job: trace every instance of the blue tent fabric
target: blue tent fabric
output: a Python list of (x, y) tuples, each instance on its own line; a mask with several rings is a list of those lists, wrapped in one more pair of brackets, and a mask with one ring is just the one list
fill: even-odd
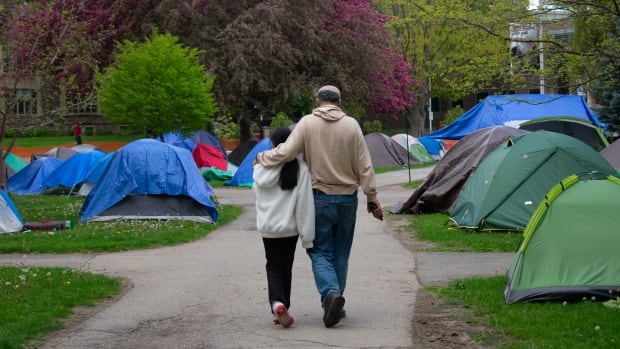
[(89, 193), (80, 211), (80, 223), (85, 222), (113, 206), (130, 194), (147, 195), (189, 196), (207, 209), (213, 221), (217, 221), (217, 209), (211, 198), (214, 194), (213, 189), (202, 176), (193, 159), (189, 150), (151, 139), (140, 139), (124, 146), (116, 152), (103, 172), (99, 180)]
[(83, 182), (95, 183), (97, 182), (106, 168), (115, 153), (116, 152), (111, 152), (100, 158), (94, 166), (90, 170), (86, 176)]
[(597, 126), (603, 128), (604, 126), (590, 109), (582, 96), (574, 95), (540, 94), (516, 94), (514, 95), (493, 95), (487, 97), (447, 126), (425, 135), (425, 137), (436, 139), (445, 139), (458, 140), (475, 131), (486, 127), (499, 125), (516, 126), (521, 122), (542, 117), (563, 116), (569, 116), (588, 120)]
[(106, 153), (99, 151), (94, 151), (88, 151), (75, 154), (66, 160), (47, 177), (43, 180), (43, 186), (49, 188), (62, 187), (60, 186), (71, 188), (76, 185), (83, 182), (89, 172)]
[(190, 152), (194, 150), (198, 145), (190, 139), (185, 137), (181, 134), (177, 132), (170, 132), (163, 135), (163, 140), (165, 143), (173, 145), (190, 150)]
[(10, 198), (4, 190), (0, 190), (0, 233), (9, 233), (21, 231), (23, 228), (23, 220), (14, 204)]
[(270, 140), (267, 137), (259, 142), (253, 147), (240, 164), (238, 168), (233, 177), (229, 181), (224, 183), (225, 186), (236, 186), (251, 187), (253, 184), (253, 162), (257, 154), (264, 151), (269, 150), (272, 148)]
[(163, 138), (165, 143), (171, 144), (180, 147), (185, 148), (192, 151), (196, 148), (198, 144), (204, 144), (213, 146), (217, 148), (221, 152), (224, 159), (228, 160), (228, 157), (226, 151), (217, 137), (207, 131), (199, 130), (191, 133), (189, 137), (185, 137), (177, 132), (172, 132), (164, 134)]
[(441, 140), (425, 137), (418, 137), (418, 141), (425, 147), (429, 154), (434, 155), (440, 155), (440, 152), (443, 148)]
[(43, 184), (44, 180), (58, 168), (64, 161), (64, 160), (51, 157), (44, 157), (35, 160), (7, 180), (7, 187), (9, 192), (20, 195), (39, 194), (43, 194), (45, 190)]

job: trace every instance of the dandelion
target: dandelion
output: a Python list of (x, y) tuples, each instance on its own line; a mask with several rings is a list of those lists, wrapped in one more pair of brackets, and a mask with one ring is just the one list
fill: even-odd
[(594, 296), (592, 296), (591, 299), (592, 301), (596, 301), (596, 297)]
[(567, 301), (564, 301), (563, 304), (563, 306), (566, 306), (567, 305)]
[(55, 234), (55, 232), (51, 231), (50, 231), (46, 233), (49, 235), (52, 236), (56, 235)]
[(24, 275), (19, 275), (18, 277), (23, 283), (26, 279), (26, 276)]
[(11, 282), (7, 281), (5, 282), (5, 286), (10, 286), (11, 284)]
[(70, 285), (72, 283), (70, 281), (66, 281), (65, 283), (66, 285)]
[(594, 331), (600, 331), (600, 329), (601, 329), (599, 325), (596, 325), (594, 329), (596, 330)]
[(62, 273), (62, 274), (66, 274), (67, 272), (67, 270), (63, 270)]
[(50, 277), (48, 276), (51, 276), (51, 272), (48, 272), (47, 271), (46, 276)]
[(37, 273), (33, 273), (32, 276), (33, 277), (37, 277)]
[(30, 270), (26, 268), (20, 270), (24, 273), (26, 273)]

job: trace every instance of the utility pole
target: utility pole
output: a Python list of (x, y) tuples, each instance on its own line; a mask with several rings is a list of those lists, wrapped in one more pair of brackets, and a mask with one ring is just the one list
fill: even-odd
[(429, 77), (428, 76), (427, 91), (429, 95), (428, 104), (428, 109), (429, 129), (429, 133), (432, 132), (432, 125), (433, 117), (432, 106), (431, 87), (431, 78)]

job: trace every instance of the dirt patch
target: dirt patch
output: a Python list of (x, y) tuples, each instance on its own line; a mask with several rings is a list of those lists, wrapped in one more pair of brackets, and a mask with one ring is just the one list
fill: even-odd
[[(476, 321), (471, 309), (453, 305), (446, 304), (433, 293), (420, 289), (417, 294), (415, 305), (414, 317), (412, 325), (412, 348), (447, 349), (465, 348), (472, 349), (484, 349), (495, 348), (495, 346), (487, 343), (499, 343), (499, 337), (490, 327)], [(386, 221), (391, 230), (403, 246), (413, 252), (428, 251), (435, 246), (431, 243), (417, 240), (408, 227), (411, 215), (397, 215), (391, 214), (386, 217)]]

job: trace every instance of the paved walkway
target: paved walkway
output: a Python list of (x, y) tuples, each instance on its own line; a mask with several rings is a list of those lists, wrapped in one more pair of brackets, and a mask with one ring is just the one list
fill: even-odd
[[(476, 254), (442, 254), (423, 253), (414, 255), (400, 244), (384, 222), (375, 219), (365, 212), (365, 204), (360, 204), (356, 236), (352, 251), (347, 289), (345, 293), (347, 317), (332, 328), (324, 328), (319, 297), (314, 285), (309, 259), (299, 244), (294, 269), (291, 313), (295, 318), (295, 324), (289, 330), (272, 324), (267, 301), (263, 246), (255, 227), (254, 197), (250, 190), (235, 188), (216, 189), (219, 202), (244, 206), (244, 213), (235, 221), (218, 229), (199, 241), (171, 247), (106, 254), (36, 255), (0, 255), (0, 265), (51, 266), (65, 266), (91, 272), (126, 278), (134, 285), (121, 299), (89, 318), (48, 338), (43, 348), (314, 348), (336, 347), (341, 348), (408, 348), (412, 346), (411, 326), (419, 281), (434, 282), (474, 274), (487, 275), (504, 274), (510, 254), (489, 255), (482, 267)], [(386, 208), (408, 199), (410, 192), (399, 185), (426, 176), (430, 169), (392, 172), (378, 175), (379, 197)], [(361, 203), (366, 199), (360, 195)]]

